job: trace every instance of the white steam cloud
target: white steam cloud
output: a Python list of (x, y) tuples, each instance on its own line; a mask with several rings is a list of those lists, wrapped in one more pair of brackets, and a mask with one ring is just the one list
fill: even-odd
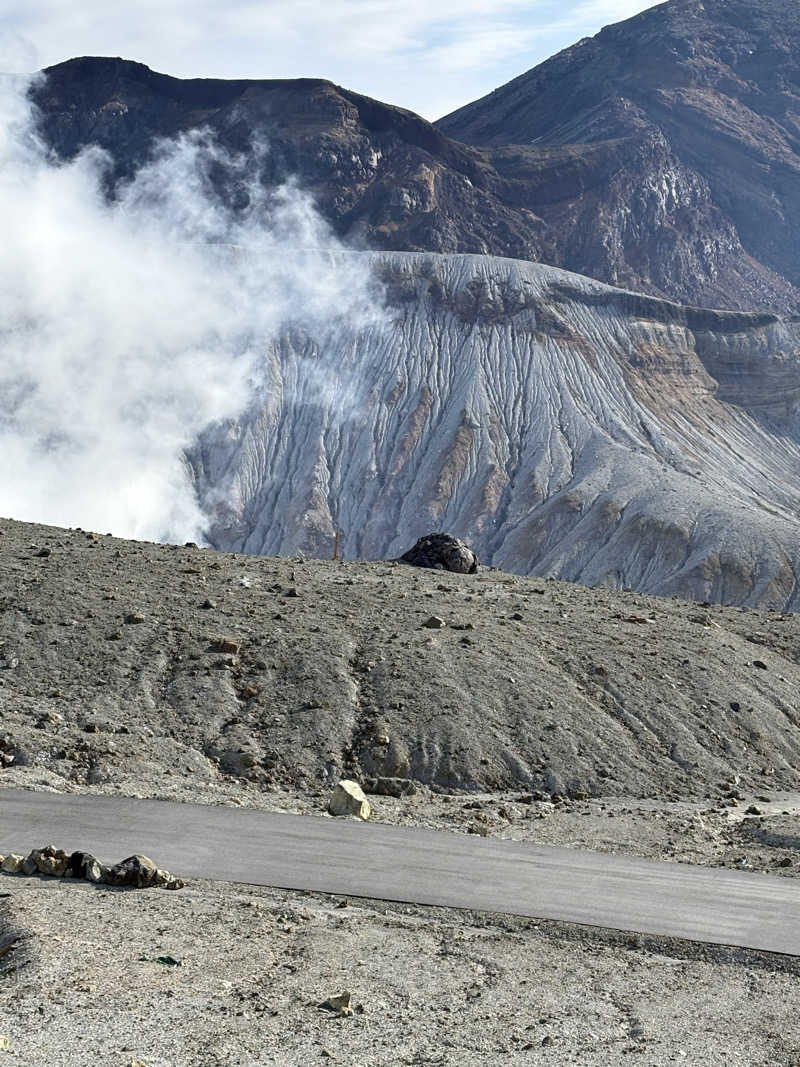
[[(251, 179), (255, 160), (226, 158), (208, 134), (194, 133), (168, 144), (109, 202), (104, 192), (110, 162), (100, 150), (90, 149), (68, 164), (53, 159), (36, 136), (28, 79), (6, 76), (0, 84), (0, 515), (32, 521), (97, 529), (135, 538), (172, 541), (201, 540), (206, 521), (194, 493), (184, 453), (206, 427), (241, 414), (260, 388), (261, 359), (268, 341), (288, 321), (312, 328), (344, 318), (368, 319), (375, 302), (368, 277), (357, 256), (330, 257), (339, 248), (307, 197), (290, 184), (270, 195)], [(233, 216), (210, 178), (221, 166), (240, 180), (250, 206)]]

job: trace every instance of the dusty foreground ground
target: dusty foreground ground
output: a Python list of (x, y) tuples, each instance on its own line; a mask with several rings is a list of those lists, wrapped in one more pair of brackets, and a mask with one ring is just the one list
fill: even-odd
[[(644, 1064), (794, 1065), (800, 1062), (800, 1027), (795, 1010), (800, 981), (795, 973), (774, 969), (782, 960), (680, 945), (658, 945), (625, 935), (605, 936), (574, 928), (463, 913), (342, 900), (198, 882), (178, 892), (94, 889), (91, 885), (4, 877), (0, 889), (14, 895), (2, 903), (18, 930), (34, 932), (14, 950), (32, 961), (0, 979), (0, 1032), (9, 1038), (9, 1062), (65, 1067), (89, 1065), (294, 1065), (335, 1062), (357, 1067), (376, 1065), (593, 1064)], [(346, 991), (352, 992), (353, 1017), (340, 1018), (319, 1006), (328, 996)]]
[[(475, 576), (444, 575), (395, 565), (257, 559), (130, 542), (4, 521), (0, 522), (0, 834), (3, 787), (138, 795), (320, 814), (338, 777), (391, 779), (411, 795), (371, 795), (376, 820), (712, 865), (796, 877), (800, 868), (800, 621), (797, 617), (664, 601), (488, 572)], [(797, 964), (791, 960), (489, 916), (334, 899), (196, 882), (177, 892), (114, 890), (69, 882), (0, 874), (0, 936), (0, 1036), (8, 1038), (10, 1062), (54, 1065), (294, 1065), (330, 1061), (352, 1065), (525, 1063), (638, 1064), (800, 1065)], [(345, 989), (353, 994), (354, 1016), (340, 1019), (317, 1005)]]

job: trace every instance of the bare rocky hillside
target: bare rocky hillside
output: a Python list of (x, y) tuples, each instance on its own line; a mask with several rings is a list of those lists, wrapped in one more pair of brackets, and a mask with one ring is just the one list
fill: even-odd
[(249, 782), (256, 790), (325, 791), (339, 777), (403, 779), (444, 791), (533, 790), (548, 794), (721, 797), (737, 777), (742, 789), (796, 789), (800, 783), (800, 739), (796, 698), (800, 677), (800, 618), (607, 592), (482, 570), (478, 575), (455, 575), (394, 564), (253, 558), (198, 549), (151, 545), (3, 520), (0, 532), (0, 742), (2, 783), (219, 800)]

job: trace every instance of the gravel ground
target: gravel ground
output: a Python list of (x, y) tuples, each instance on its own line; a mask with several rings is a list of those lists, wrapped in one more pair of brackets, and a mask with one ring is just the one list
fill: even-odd
[[(18, 1062), (74, 1067), (98, 1063), (158, 1067), (193, 1065), (293, 1065), (331, 1061), (361, 1067), (401, 1064), (483, 1065), (498, 1059), (507, 1064), (617, 1064), (634, 1052), (638, 1064), (790, 1065), (800, 1062), (800, 1027), (796, 1011), (798, 975), (779, 958), (651, 942), (636, 936), (605, 937), (579, 928), (443, 910), (406, 907), (199, 882), (177, 892), (98, 889), (89, 885), (6, 876), (1, 885), (14, 893), (7, 905), (16, 923), (32, 931), (34, 961), (1, 980), (0, 1028)], [(319, 1006), (328, 997), (350, 991), (354, 1015), (341, 1018)]]
[[(146, 545), (2, 520), (0, 526), (0, 787), (8, 787), (136, 795), (310, 813), (322, 811), (338, 776), (401, 778), (413, 796), (371, 796), (375, 820), (796, 876), (800, 841), (800, 755), (794, 700), (800, 678), (800, 624), (795, 616), (702, 606), (483, 572), (476, 577), (419, 572), (403, 566), (241, 558), (193, 548)], [(387, 1064), (618, 1064), (635, 1052), (639, 1064), (800, 1065), (795, 960), (496, 916), (330, 898), (195, 881), (179, 892), (117, 890), (64, 881), (0, 875), (0, 960), (0, 1032), (18, 1063), (166, 1067), (341, 1062), (357, 1067)], [(326, 997), (350, 990), (356, 1012), (345, 1019), (318, 1007)]]

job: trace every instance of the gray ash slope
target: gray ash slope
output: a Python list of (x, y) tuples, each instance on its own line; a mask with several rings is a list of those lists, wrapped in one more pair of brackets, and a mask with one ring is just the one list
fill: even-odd
[[(4, 520), (0, 526), (0, 739), (2, 784), (219, 800), (249, 782), (254, 789), (325, 790), (339, 775), (404, 777), (449, 790), (536, 789), (600, 794), (702, 796), (739, 776), (744, 790), (800, 787), (800, 730), (795, 701), (800, 679), (800, 618), (609, 592), (503, 574), (453, 575), (387, 563), (346, 563), (237, 556), (207, 550), (146, 544)], [(423, 625), (434, 614), (445, 624), (436, 630)], [(220, 638), (241, 645), (226, 652)]]
[(101, 145), (112, 157), (112, 180), (128, 176), (150, 156), (155, 139), (202, 127), (210, 128), (220, 145), (247, 162), (247, 177), (221, 165), (216, 173), (220, 190), (234, 208), (246, 204), (248, 180), (270, 187), (295, 176), (339, 234), (356, 248), (490, 254), (549, 263), (611, 283), (697, 305), (794, 313), (800, 308), (798, 103), (797, 26), (790, 0), (672, 0), (637, 17), (602, 31), (434, 125), (405, 110), (367, 98), (320, 79), (245, 81), (181, 80), (154, 73), (141, 64), (106, 58), (78, 58), (51, 68), (35, 92), (43, 137), (56, 153), (67, 159), (91, 143)]
[(364, 252), (386, 292), (387, 321), (361, 328), (338, 325), (318, 335), (289, 328), (266, 349), (263, 392), (239, 422), (209, 431), (189, 457), (198, 494), (214, 515), (209, 538), (219, 548), (263, 554), (303, 552), (330, 559), (337, 528), (346, 558), (396, 558), (422, 534), (444, 528), (468, 541), (483, 561), (512, 571), (693, 599), (791, 609), (798, 605), (800, 478), (800, 426), (796, 410), (800, 385), (800, 324), (765, 315), (702, 311), (619, 290), (549, 267), (487, 257)]

